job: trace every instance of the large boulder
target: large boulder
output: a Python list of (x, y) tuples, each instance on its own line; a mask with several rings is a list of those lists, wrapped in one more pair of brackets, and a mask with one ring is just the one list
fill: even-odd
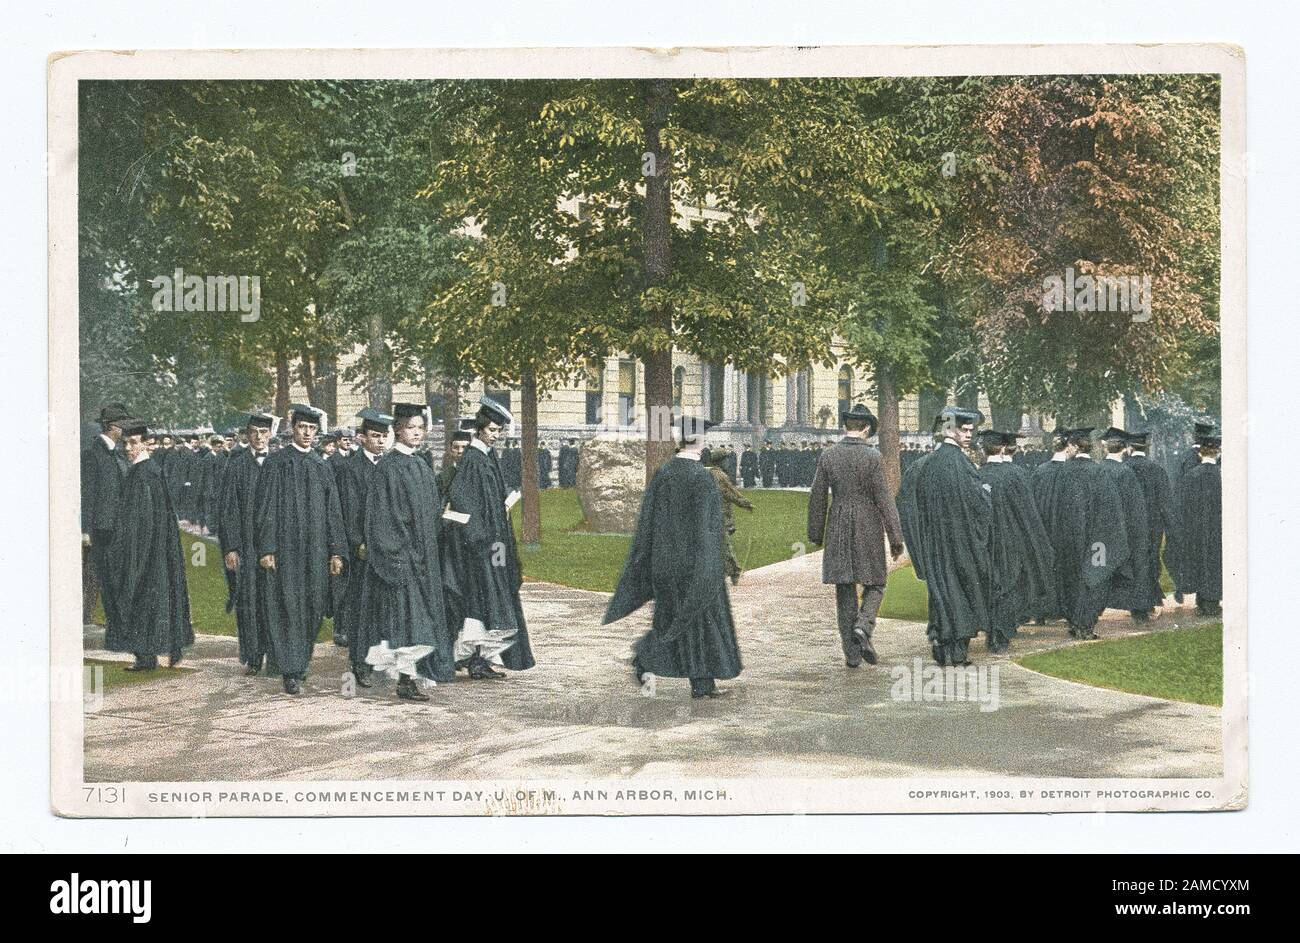
[(599, 435), (582, 443), (579, 453), (576, 483), (577, 496), (589, 529), (598, 533), (634, 533), (645, 484), (646, 441), (642, 438)]

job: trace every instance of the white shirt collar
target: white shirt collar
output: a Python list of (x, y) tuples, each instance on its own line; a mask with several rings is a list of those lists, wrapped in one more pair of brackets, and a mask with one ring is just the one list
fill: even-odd
[(474, 447), (484, 454), (490, 454), (490, 447), (485, 444), (482, 440), (477, 437), (473, 437), (470, 442), (471, 447)]
[(1134, 451), (1130, 453), (1130, 457), (1145, 457), (1146, 453), (1143, 451)]
[(1104, 457), (1108, 460), (1119, 462), (1123, 462), (1124, 455), (1121, 451), (1116, 453), (1109, 453)]
[(297, 443), (290, 441), (289, 445), (300, 453), (305, 454), (309, 453), (313, 450), (309, 448), (303, 448), (297, 445)]
[(368, 460), (373, 464), (377, 464), (383, 453), (373, 453), (368, 450), (363, 448), (362, 451)]
[(151, 456), (147, 449), (146, 449), (136, 456), (132, 463), (133, 465), (141, 463), (143, 461), (148, 460)]
[(703, 454), (696, 452), (685, 452), (683, 451), (678, 453), (674, 456), (677, 458), (691, 461), (700, 462)]
[(405, 455), (413, 455), (415, 450), (411, 447), (399, 441), (395, 441), (393, 445), (393, 449)]
[(1064, 462), (1070, 458), (1067, 453), (1063, 451), (1052, 454), (1051, 462)]
[(957, 442), (953, 438), (949, 437), (945, 437), (942, 444), (950, 444), (956, 447), (960, 448)]
[(99, 437), (110, 451), (114, 451), (116, 449), (116, 445), (112, 439), (105, 434), (101, 433)]
[(1200, 461), (1201, 464), (1217, 464), (1218, 460), (1217, 456), (1212, 458), (1206, 457), (1201, 458)]

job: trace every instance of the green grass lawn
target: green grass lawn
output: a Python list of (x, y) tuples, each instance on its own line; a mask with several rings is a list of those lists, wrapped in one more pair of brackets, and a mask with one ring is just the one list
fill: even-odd
[(164, 656), (158, 669), (148, 672), (128, 672), (124, 670), (128, 662), (120, 662), (95, 659), (84, 659), (85, 666), (102, 668), (103, 690), (124, 686), (145, 683), (150, 681), (179, 675), (194, 670), (183, 665), (173, 668), (167, 666)]
[(1048, 675), (1127, 692), (1214, 706), (1222, 706), (1223, 673), (1222, 664), (1222, 622), (1068, 647), (1015, 659), (1023, 666)]

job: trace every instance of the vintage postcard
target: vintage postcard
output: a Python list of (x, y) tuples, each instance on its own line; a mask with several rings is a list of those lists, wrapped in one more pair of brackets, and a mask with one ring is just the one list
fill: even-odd
[(1144, 46), (194, 51), (65, 52), (49, 58), (52, 805), (63, 816), (580, 815), (1227, 810), (1247, 805), (1244, 55), (1235, 46)]

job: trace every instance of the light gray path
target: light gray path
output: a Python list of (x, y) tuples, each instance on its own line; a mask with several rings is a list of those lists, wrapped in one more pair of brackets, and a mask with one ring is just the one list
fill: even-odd
[[(106, 692), (102, 710), (86, 717), (86, 781), (309, 780), (746, 776), (823, 777), (966, 775), (1194, 777), (1221, 774), (1220, 710), (1099, 689), (1042, 676), (984, 652), (982, 639), (973, 645), (977, 664), (997, 667), (998, 710), (982, 711), (978, 703), (898, 700), (893, 670), (928, 663), (923, 625), (883, 619), (877, 631), (878, 667), (844, 668), (834, 623), (834, 591), (820, 584), (820, 555), (814, 554), (746, 573), (733, 598), (745, 670), (725, 700), (691, 701), (685, 680), (660, 679), (653, 697), (644, 696), (630, 677), (628, 646), (648, 625), (648, 610), (612, 626), (599, 625), (607, 596), (545, 584), (526, 583), (524, 601), (539, 667), (501, 682), (459, 681), (432, 689), (429, 703), (396, 701), (390, 683), (348, 698), (342, 691), (345, 654), (331, 644), (320, 644), (302, 696), (283, 695), (278, 679), (243, 677), (233, 638), (203, 634), (185, 662), (195, 672)], [(1068, 644), (1064, 625), (1024, 629), (1013, 655)], [(1100, 626), (1104, 637), (1136, 631), (1125, 614), (1111, 612)], [(1161, 631), (1191, 621), (1191, 609), (1174, 609), (1150, 627)], [(87, 655), (115, 658), (100, 651), (103, 630), (86, 628)]]

